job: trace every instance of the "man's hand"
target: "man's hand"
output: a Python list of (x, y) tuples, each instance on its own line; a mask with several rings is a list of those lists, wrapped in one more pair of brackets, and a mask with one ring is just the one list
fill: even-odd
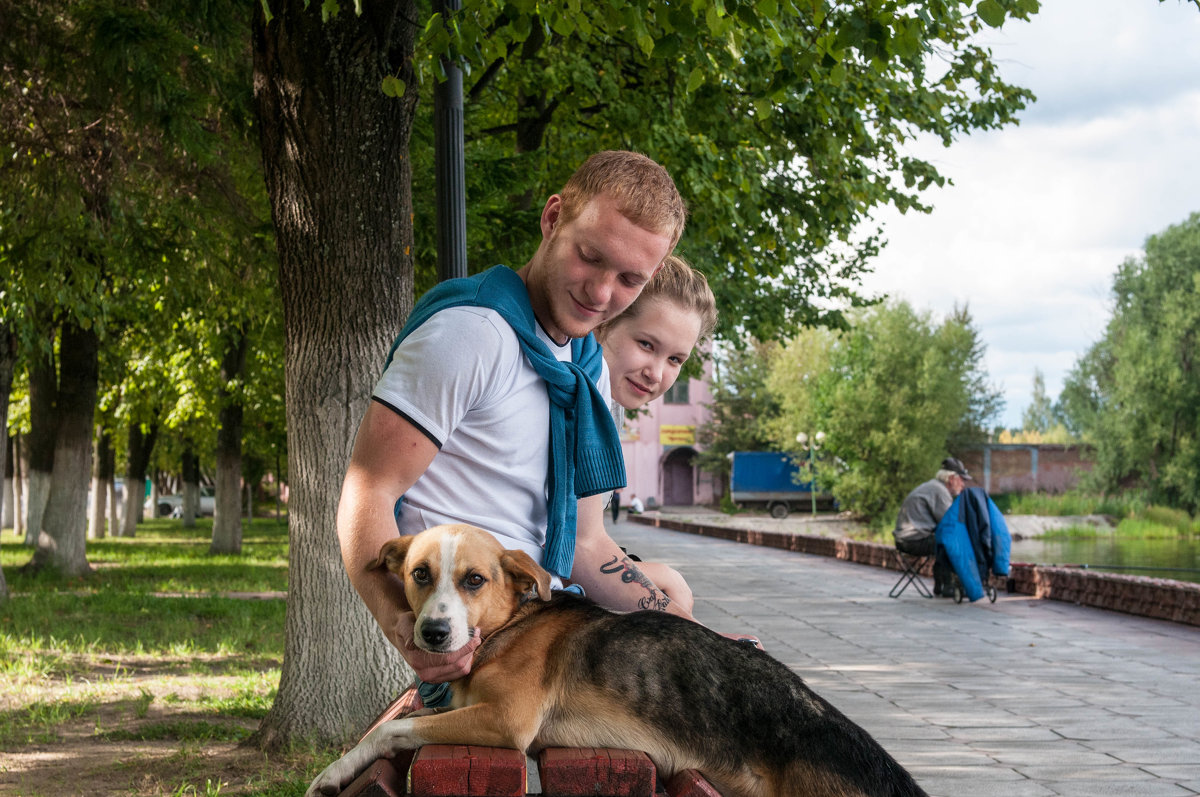
[(402, 644), (399, 647), (400, 653), (413, 669), (417, 677), (427, 683), (444, 683), (454, 681), (463, 677), (470, 672), (473, 659), (473, 654), (481, 642), (478, 629), (474, 629), (470, 640), (458, 650), (443, 654), (430, 653), (414, 645), (415, 614), (410, 611), (401, 614), (396, 624), (396, 635)]

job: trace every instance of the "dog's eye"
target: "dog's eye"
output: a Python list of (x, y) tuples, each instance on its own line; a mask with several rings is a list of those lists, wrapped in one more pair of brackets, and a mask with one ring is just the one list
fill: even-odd
[(429, 583), (430, 575), (428, 568), (421, 566), (413, 569), (410, 574), (413, 581), (418, 584), (425, 584)]
[(472, 589), (477, 589), (481, 587), (486, 583), (486, 579), (481, 575), (477, 573), (472, 573), (465, 578), (464, 581), (465, 586)]

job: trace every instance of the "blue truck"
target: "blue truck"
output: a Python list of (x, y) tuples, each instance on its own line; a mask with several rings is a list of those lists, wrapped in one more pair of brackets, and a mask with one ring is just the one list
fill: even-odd
[[(806, 509), (813, 506), (813, 485), (811, 481), (802, 481), (805, 474), (805, 461), (792, 458), (791, 454), (776, 452), (734, 452), (729, 455), (731, 462), (730, 495), (735, 503), (744, 506), (764, 506), (773, 518), (784, 518), (794, 509)], [(827, 503), (831, 500), (829, 494), (817, 493), (817, 501)]]

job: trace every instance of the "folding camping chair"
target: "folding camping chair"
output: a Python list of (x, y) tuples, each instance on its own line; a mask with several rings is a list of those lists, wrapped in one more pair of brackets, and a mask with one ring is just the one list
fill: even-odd
[(902, 574), (889, 593), (889, 597), (898, 598), (907, 588), (911, 584), (922, 597), (929, 598), (933, 597), (932, 593), (923, 580), (921, 573), (929, 562), (934, 559), (934, 555), (917, 555), (904, 552), (894, 547), (893, 551)]

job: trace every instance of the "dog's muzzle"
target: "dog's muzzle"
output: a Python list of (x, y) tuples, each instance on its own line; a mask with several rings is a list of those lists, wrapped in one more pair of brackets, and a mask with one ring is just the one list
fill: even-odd
[(450, 634), (451, 630), (449, 621), (445, 619), (428, 619), (421, 624), (420, 634), (422, 639), (430, 649), (437, 649), (444, 645)]

